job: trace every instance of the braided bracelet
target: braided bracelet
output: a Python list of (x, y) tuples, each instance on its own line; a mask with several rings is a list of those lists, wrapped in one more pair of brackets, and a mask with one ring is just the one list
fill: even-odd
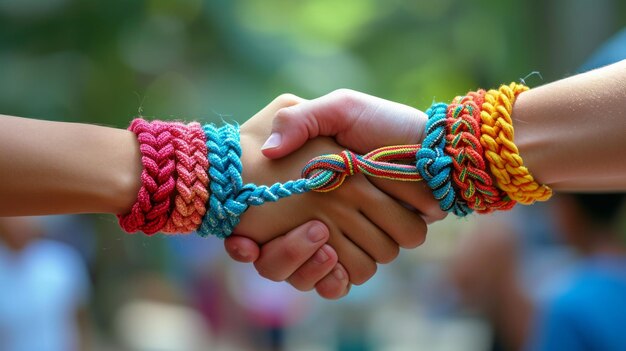
[(446, 115), (447, 105), (442, 103), (437, 103), (430, 107), (426, 112), (429, 118), (426, 127), (426, 136), (422, 144), (421, 148), (416, 154), (416, 161), (417, 169), (430, 188), (432, 189), (434, 197), (440, 202), (440, 208), (444, 211), (450, 211), (459, 216), (464, 216), (472, 212), (462, 198), (457, 195), (452, 183), (452, 167), (453, 161), (451, 157), (445, 153), (444, 148), (446, 141)]
[(515, 205), (515, 201), (510, 199), (507, 194), (498, 188), (487, 171), (488, 166), (483, 156), (483, 148), (480, 142), (481, 135), (480, 122), (480, 107), (484, 101), (485, 90), (480, 90), (461, 97), (456, 97), (448, 107), (447, 114), (447, 127), (446, 146), (445, 150), (453, 159), (454, 170), (453, 179), (461, 195), (466, 201), (468, 206), (479, 213), (488, 213), (498, 210), (509, 210)]
[(207, 172), (208, 166), (206, 140), (200, 123), (191, 123), (187, 125), (180, 123), (172, 123), (171, 133), (173, 137), (172, 142), (175, 149), (176, 171), (176, 194), (173, 209), (167, 223), (162, 231), (166, 233), (185, 233), (194, 231), (200, 224), (206, 211), (206, 203), (209, 196), (207, 188), (208, 184), (208, 177)]
[(483, 123), (481, 128), (482, 134), (480, 140), (485, 150), (485, 156), (490, 163), (491, 172), (496, 179), (499, 187), (506, 192), (512, 199), (524, 204), (531, 204), (535, 201), (544, 201), (550, 198), (552, 194), (551, 189), (545, 185), (538, 184), (523, 163), (517, 147), (514, 143), (514, 131), (511, 117), (513, 105), (517, 96), (529, 88), (521, 84), (512, 83), (508, 85), (503, 85), (497, 90), (489, 90), (485, 95), (485, 101), (482, 106), (481, 117)]
[(128, 128), (137, 135), (137, 139), (140, 145), (141, 158), (143, 167), (141, 178), (142, 185), (139, 191), (136, 201), (128, 214), (118, 215), (120, 225), (125, 231), (130, 232), (142, 231), (149, 235), (156, 233), (164, 227), (170, 214), (171, 196), (175, 186), (174, 173), (175, 169), (174, 148), (172, 144), (172, 136), (169, 123), (150, 123), (142, 119), (135, 119)]
[(128, 214), (118, 215), (121, 227), (128, 232), (142, 231), (149, 235), (159, 231), (170, 233), (183, 233), (195, 230), (201, 236), (215, 235), (221, 238), (227, 237), (239, 223), (239, 218), (248, 208), (310, 191), (326, 192), (336, 189), (350, 176), (359, 173), (374, 177), (405, 181), (426, 181), (443, 210), (463, 217), (473, 212), (488, 213), (497, 210), (509, 210), (518, 202), (525, 204), (549, 199), (551, 191), (547, 186), (538, 184), (526, 168), (513, 141), (513, 127), (510, 115), (515, 98), (528, 88), (520, 84), (512, 83), (490, 91), (479, 90), (454, 99), (451, 104), (435, 103), (427, 111), (426, 135), (422, 145), (407, 145), (383, 147), (361, 156), (348, 150), (338, 154), (325, 155), (314, 158), (303, 168), (302, 178), (268, 186), (243, 183), (242, 176), (241, 150), (238, 125), (225, 124), (221, 128), (208, 124), (201, 127), (198, 123), (185, 124), (173, 122), (134, 120), (129, 128), (137, 135), (142, 156), (142, 185), (135, 203)]

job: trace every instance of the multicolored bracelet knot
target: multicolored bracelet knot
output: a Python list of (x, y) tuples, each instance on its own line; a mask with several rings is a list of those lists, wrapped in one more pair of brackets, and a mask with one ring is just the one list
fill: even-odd
[(129, 213), (118, 216), (121, 227), (128, 232), (142, 231), (149, 235), (161, 231), (165, 233), (184, 233), (195, 231), (201, 236), (215, 235), (221, 238), (229, 236), (239, 222), (239, 218), (248, 208), (310, 191), (327, 192), (338, 188), (348, 177), (358, 173), (373, 177), (404, 181), (426, 181), (443, 210), (463, 217), (473, 212), (488, 213), (498, 210), (509, 210), (518, 202), (524, 204), (547, 200), (551, 195), (551, 188), (536, 182), (525, 166), (514, 142), (514, 133), (511, 115), (515, 98), (529, 88), (521, 84), (512, 83), (495, 90), (470, 92), (466, 95), (457, 97), (449, 104), (435, 103), (427, 111), (426, 135), (422, 145), (385, 146), (362, 156), (348, 150), (338, 154), (324, 155), (312, 159), (303, 169), (302, 178), (268, 186), (243, 183), (239, 129), (237, 125), (226, 124), (222, 127), (206, 124), (134, 120), (128, 128), (137, 135), (142, 157), (141, 187), (136, 201)]

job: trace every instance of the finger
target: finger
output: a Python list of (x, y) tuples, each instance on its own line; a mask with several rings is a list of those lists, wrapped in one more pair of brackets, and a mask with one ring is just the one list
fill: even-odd
[(388, 263), (394, 260), (399, 255), (399, 245), (388, 235), (361, 213), (355, 210), (343, 213), (341, 217), (342, 221), (338, 224), (343, 233), (348, 236), (349, 239), (378, 263)]
[(337, 299), (346, 295), (349, 291), (351, 286), (348, 274), (345, 268), (339, 263), (338, 263), (332, 271), (332, 272), (327, 275), (319, 282), (315, 286), (317, 293), (324, 298), (329, 299)]
[(226, 251), (232, 259), (239, 262), (246, 263), (255, 262), (258, 258), (260, 253), (260, 249), (258, 245), (252, 240), (248, 238), (241, 236), (236, 235), (232, 235), (224, 240), (224, 246)]
[(345, 235), (336, 228), (329, 224), (329, 227), (331, 234), (328, 244), (332, 246), (337, 253), (340, 262), (347, 272), (351, 283), (358, 285), (362, 284), (371, 278), (376, 273), (377, 267), (376, 262), (365, 252), (360, 248)]
[(319, 221), (311, 221), (298, 227), (287, 234), (277, 238), (263, 245), (260, 256), (254, 264), (260, 275), (268, 279), (275, 281), (283, 281), (289, 277), (319, 249), (329, 239), (329, 231), (327, 227)]
[(308, 291), (314, 288), (317, 283), (328, 274), (330, 273), (338, 262), (338, 258), (334, 249), (328, 245), (323, 245), (315, 254), (292, 274), (287, 280), (287, 282), (297, 289), (303, 291)]
[[(400, 247), (407, 248), (414, 248), (420, 245), (424, 242), (426, 236), (427, 228), (425, 221), (419, 214), (407, 208), (397, 201), (377, 188), (372, 186), (365, 191), (361, 191), (355, 190), (352, 192), (360, 207), (361, 212), (372, 222), (389, 235)], [(360, 182), (359, 178), (354, 178), (354, 180)], [(366, 187), (358, 187), (358, 189), (362, 189)], [(363, 180), (368, 181), (364, 177)]]
[(368, 177), (369, 181), (375, 185), (379, 189), (395, 199), (404, 203), (421, 213), (424, 220), (428, 224), (444, 219), (447, 215), (447, 212), (441, 210), (438, 202), (434, 197), (431, 190), (425, 182), (401, 182), (378, 178)]

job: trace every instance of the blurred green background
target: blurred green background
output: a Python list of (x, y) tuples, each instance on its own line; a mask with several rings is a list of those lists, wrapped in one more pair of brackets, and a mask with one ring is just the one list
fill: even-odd
[[(445, 100), (475, 87), (490, 87), (527, 76), (531, 71), (540, 71), (546, 82), (572, 73), (597, 45), (619, 29), (626, 20), (626, 2), (611, 0), (496, 1), (492, 0), (467, 1), (331, 0), (304, 1), (264, 0), (233, 1), (170, 0), (1, 0), (0, 6), (0, 107), (3, 113), (30, 117), (103, 123), (124, 127), (141, 107), (147, 116), (216, 119), (223, 114), (244, 121), (281, 92), (291, 92), (310, 99), (342, 87), (351, 88), (422, 108), (426, 107), (435, 99)], [(542, 81), (532, 76), (528, 84), (539, 85)]]
[[(208, 121), (231, 120), (244, 121), (281, 93), (289, 92), (310, 99), (345, 87), (425, 109), (434, 100), (446, 101), (475, 87), (487, 88), (523, 78), (536, 70), (542, 74), (526, 78), (531, 87), (572, 74), (596, 48), (626, 24), (626, 1), (614, 0), (531, 0), (527, 1), (397, 0), (241, 0), (0, 0), (0, 113), (33, 118), (94, 123), (125, 128), (134, 115)], [(136, 296), (189, 306), (202, 311), (215, 336), (212, 350), (264, 350), (256, 340), (258, 329), (280, 338), (279, 328), (271, 323), (257, 323), (244, 291), (258, 292), (256, 285), (245, 287), (237, 285), (255, 275), (225, 258), (218, 240), (130, 236), (120, 233), (113, 216), (89, 216), (88, 223), (96, 229), (87, 244), (75, 244), (80, 233), (67, 241), (83, 250), (92, 285), (89, 305), (91, 344), (96, 349), (151, 349), (131, 344), (116, 326), (118, 308)], [(452, 250), (458, 229), (468, 223), (449, 220), (434, 227), (424, 248), (408, 253), (363, 289), (356, 288), (348, 302), (326, 302), (309, 293), (303, 301), (277, 288), (291, 290), (283, 284), (270, 285), (267, 295), (288, 296), (295, 306), (307, 306), (294, 323), (281, 320), (280, 325), (295, 326), (288, 338), (294, 350), (381, 350), (380, 345), (388, 345), (389, 350), (414, 350), (417, 344), (432, 350), (480, 349), (486, 337), (481, 324), (454, 321), (438, 328), (426, 323), (429, 318), (423, 305), (426, 284)], [(401, 324), (387, 331), (390, 320)], [(194, 251), (192, 245), (207, 251)]]

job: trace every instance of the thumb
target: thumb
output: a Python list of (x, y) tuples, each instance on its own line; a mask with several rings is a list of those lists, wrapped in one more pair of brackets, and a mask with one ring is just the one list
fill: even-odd
[[(277, 112), (272, 124), (272, 132), (262, 148), (263, 155), (273, 159), (283, 157), (298, 149), (310, 139), (320, 136), (334, 136), (346, 131), (358, 117), (358, 108), (354, 108), (356, 104), (345, 103), (346, 92), (336, 91), (319, 98), (281, 109)], [(353, 108), (346, 108), (348, 106)]]

